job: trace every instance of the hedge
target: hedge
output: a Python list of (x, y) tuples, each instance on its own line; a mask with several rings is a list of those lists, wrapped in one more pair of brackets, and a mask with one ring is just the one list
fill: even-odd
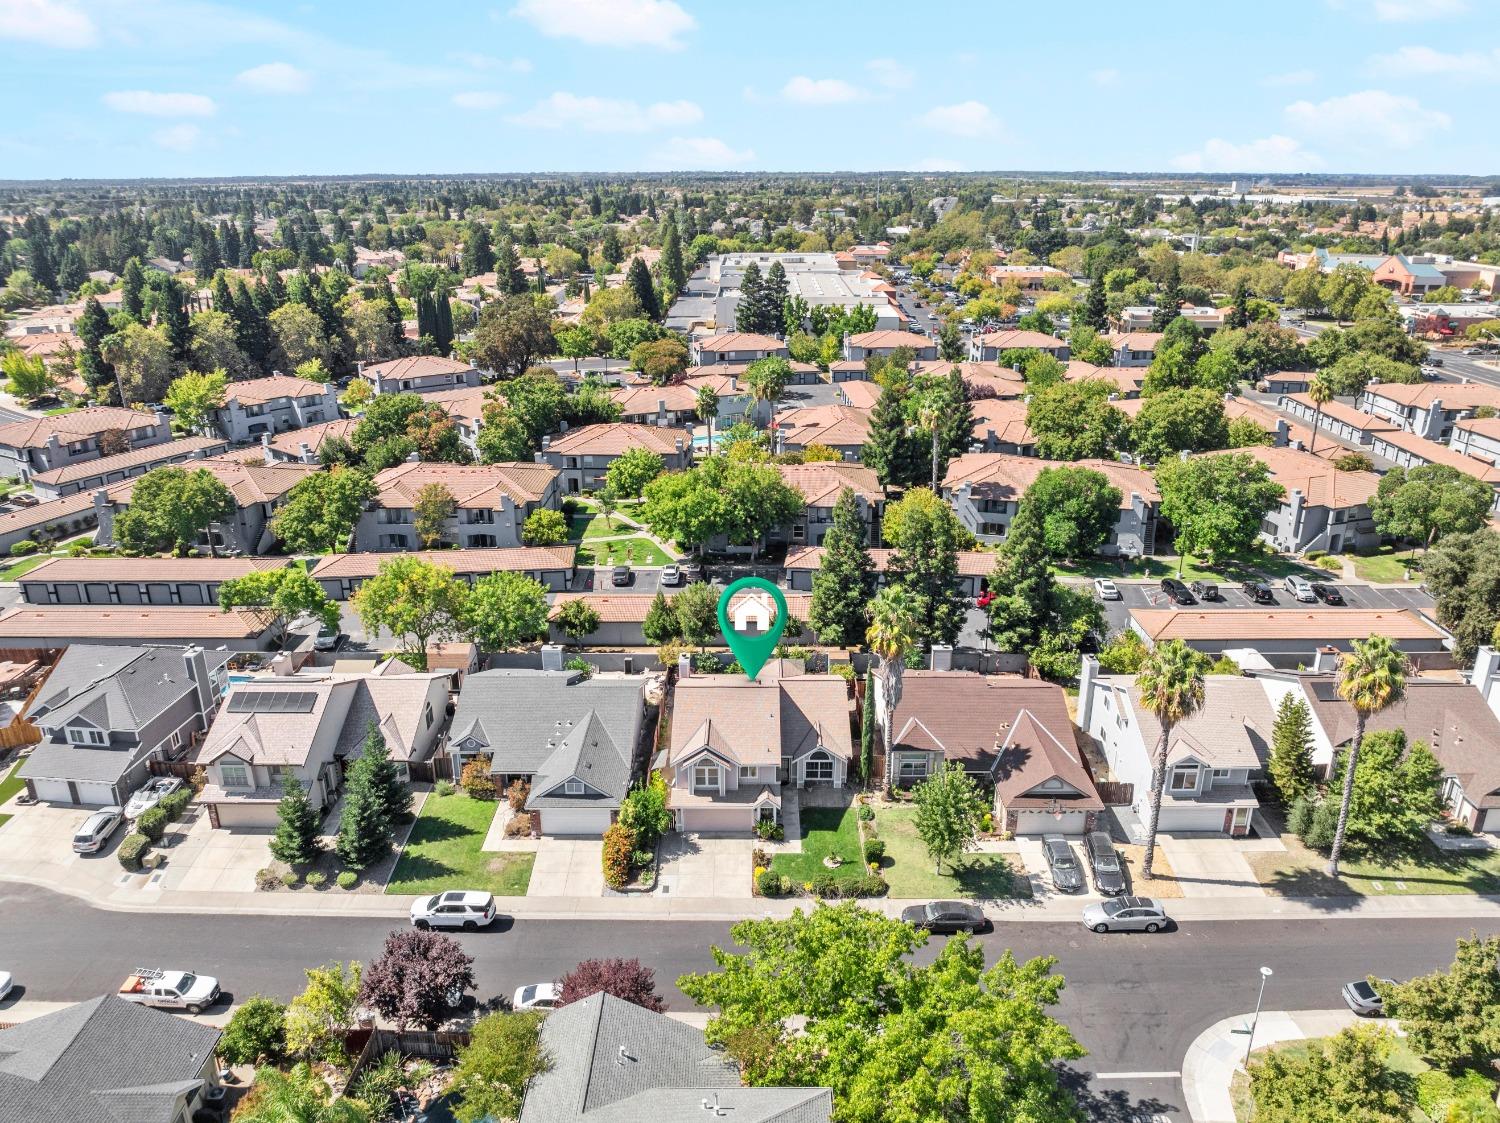
[(174, 792), (162, 798), (157, 806), (164, 811), (168, 818), (174, 821), (182, 817), (194, 794), (193, 789), (186, 785)]
[(602, 862), (605, 885), (613, 889), (622, 889), (630, 882), (631, 862), (635, 845), (635, 834), (629, 828), (617, 822), (607, 829), (603, 837)]
[(139, 833), (132, 833), (123, 840), (118, 849), (117, 854), (120, 864), (127, 870), (138, 871), (142, 869), (142, 860), (144, 855), (149, 848), (151, 841), (146, 835)]
[(160, 840), (168, 823), (168, 814), (161, 806), (155, 806), (140, 815), (136, 822), (136, 830), (153, 842)]

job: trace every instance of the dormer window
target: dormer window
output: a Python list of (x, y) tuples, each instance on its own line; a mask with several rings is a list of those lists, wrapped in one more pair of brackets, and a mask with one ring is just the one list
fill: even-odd
[(718, 766), (710, 762), (696, 764), (693, 771), (693, 789), (695, 793), (699, 792), (718, 793), (720, 786), (720, 770)]
[(65, 733), (70, 744), (92, 746), (102, 746), (107, 744), (108, 740), (105, 732), (92, 728), (67, 727)]
[(583, 795), (585, 788), (583, 783), (576, 779), (570, 779), (565, 782), (564, 789), (565, 794), (570, 795)]

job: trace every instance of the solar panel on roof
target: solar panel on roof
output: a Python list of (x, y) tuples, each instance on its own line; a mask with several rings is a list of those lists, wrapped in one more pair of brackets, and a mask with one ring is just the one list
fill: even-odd
[(315, 692), (273, 690), (253, 691), (239, 690), (232, 695), (227, 706), (228, 712), (253, 713), (310, 713), (316, 705), (317, 696)]

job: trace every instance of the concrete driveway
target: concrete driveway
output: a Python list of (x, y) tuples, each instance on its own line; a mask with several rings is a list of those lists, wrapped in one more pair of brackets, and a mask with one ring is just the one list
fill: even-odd
[(538, 842), (535, 863), (527, 892), (528, 897), (601, 897), (604, 893), (602, 866), (602, 839), (544, 838)]
[(691, 833), (673, 832), (664, 837), (661, 847), (657, 895), (688, 898), (747, 899), (752, 897), (752, 853), (756, 844), (753, 839), (702, 836)]
[(175, 825), (175, 833), (170, 831), (159, 848), (164, 858), (161, 888), (194, 891), (255, 892), (255, 873), (271, 864), (269, 848), (272, 831), (216, 830), (211, 827), (206, 812), (199, 812), (194, 818)]
[(22, 808), (12, 803), (6, 810), (13, 817), (0, 828), (0, 866), (8, 873), (26, 880), (66, 887), (66, 891), (91, 895), (108, 891), (125, 873), (115, 856), (119, 843), (129, 831), (124, 825), (117, 829), (102, 850), (95, 854), (79, 855), (72, 851), (72, 837), (94, 810), (90, 808), (55, 806), (44, 802)]
[(1247, 861), (1246, 854), (1252, 850), (1285, 850), (1279, 839), (1236, 839), (1208, 836), (1199, 837), (1161, 835), (1159, 841), (1185, 897), (1263, 897), (1267, 895)]

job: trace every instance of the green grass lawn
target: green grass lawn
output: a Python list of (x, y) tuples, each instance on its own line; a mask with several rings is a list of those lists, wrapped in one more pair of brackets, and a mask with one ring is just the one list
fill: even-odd
[[(1285, 556), (1266, 553), (1256, 553), (1240, 558), (1224, 559), (1212, 565), (1200, 564), (1191, 556), (1184, 559), (1180, 576), (1183, 581), (1209, 580), (1224, 584), (1234, 584), (1251, 579), (1276, 580), (1295, 574), (1314, 580), (1327, 579), (1326, 571)], [(1159, 556), (1131, 560), (1122, 567), (1118, 559), (1096, 558), (1067, 563), (1059, 562), (1053, 564), (1053, 571), (1060, 576), (1107, 577), (1118, 579), (1160, 578), (1179, 575), (1177, 556)]]
[(886, 843), (886, 856), (881, 873), (890, 884), (890, 897), (916, 899), (949, 898), (982, 898), (987, 899), (1030, 898), (1030, 883), (1008, 855), (970, 853), (963, 855), (953, 869), (945, 868), (942, 874), (937, 874), (915, 829), (915, 810), (910, 808), (894, 808), (877, 812), (876, 824), (878, 837)]
[[(1431, 1067), (1411, 1049), (1405, 1038), (1395, 1037), (1387, 1062), (1388, 1070), (1415, 1077)], [(1231, 1096), (1236, 1120), (1246, 1123), (1253, 1119), (1253, 1105), (1250, 1095), (1250, 1080), (1245, 1072), (1236, 1070), (1231, 1082)], [(1326, 1039), (1319, 1038), (1285, 1042), (1268, 1048), (1255, 1050), (1252, 1060), (1273, 1051), (1289, 1058), (1307, 1058), (1316, 1049), (1321, 1049)], [(1414, 1123), (1429, 1123), (1429, 1117), (1414, 1105), (1409, 1116)]]
[[(801, 810), (802, 853), (777, 853), (772, 859), (772, 869), (799, 884), (806, 884), (821, 875), (831, 875), (840, 879), (858, 879), (866, 874), (855, 809), (851, 807), (842, 810), (834, 808), (805, 808)], [(844, 858), (844, 864), (836, 869), (830, 869), (822, 863), (829, 854)]]
[(1441, 852), (1433, 846), (1414, 856), (1351, 857), (1341, 861), (1339, 878), (1329, 878), (1324, 871), (1325, 858), (1301, 845), (1294, 836), (1284, 835), (1287, 852), (1250, 854), (1246, 856), (1261, 883), (1278, 895), (1323, 898), (1407, 895), (1488, 894), (1500, 893), (1500, 852), (1492, 850), (1468, 853)]
[(385, 889), (390, 894), (422, 894), (454, 889), (488, 890), (497, 896), (520, 896), (526, 893), (535, 859), (535, 852), (487, 852), (480, 849), (498, 805), (494, 802), (472, 799), (460, 792), (447, 796), (429, 795), (411, 832), (410, 838)]
[[(19, 792), (24, 789), (25, 784), (18, 774), (22, 762), (18, 760), (0, 780), (0, 804), (6, 803)], [(12, 817), (10, 814), (0, 814), (0, 825), (2, 825)]]
[[(1413, 549), (1399, 550), (1392, 546), (1383, 546), (1368, 556), (1354, 556), (1352, 560), (1356, 573), (1362, 580), (1382, 584), (1400, 583), (1407, 580), (1405, 573), (1408, 560), (1419, 556), (1420, 551)], [(1418, 572), (1413, 568), (1413, 579), (1418, 579)]]
[(63, 556), (49, 553), (39, 553), (18, 560), (12, 564), (0, 570), (0, 582), (13, 582), (42, 563), (56, 556)]

